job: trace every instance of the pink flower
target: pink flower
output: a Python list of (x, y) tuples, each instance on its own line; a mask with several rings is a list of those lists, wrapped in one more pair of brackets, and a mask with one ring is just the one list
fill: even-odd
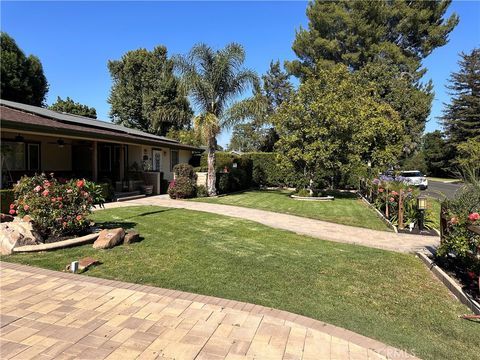
[(45, 187), (49, 187), (51, 184), (48, 180), (44, 180), (43, 184), (44, 186)]
[(42, 193), (43, 196), (46, 197), (49, 195), (49, 190), (44, 190)]
[(23, 208), (24, 208), (24, 211), (28, 211), (29, 209), (29, 205), (25, 204)]
[(76, 218), (77, 221), (79, 221), (83, 218), (82, 217), (81, 215), (77, 215)]
[(394, 196), (397, 196), (399, 194), (395, 191), (393, 191), (390, 193)]
[(63, 224), (63, 227), (65, 227), (67, 226), (67, 222), (63, 222), (62, 226)]
[(12, 209), (16, 208), (15, 207), (15, 204), (11, 203), (13, 204), (10, 204), (9, 208)]
[(472, 221), (472, 222), (480, 219), (480, 214), (476, 212), (475, 213), (471, 213), (468, 217), (469, 220)]
[(79, 180), (76, 182), (76, 186), (80, 188), (84, 186), (85, 182), (83, 180)]
[(40, 192), (42, 189), (43, 188), (39, 185), (35, 187), (34, 190), (36, 192)]
[(394, 202), (396, 200), (392, 197), (390, 197), (389, 201), (392, 202)]
[(12, 216), (13, 215), (17, 213), (16, 212), (14, 209), (10, 209), (9, 212)]
[(54, 198), (53, 196), (51, 199), (51, 202), (55, 202), (56, 200), (55, 196)]
[(63, 204), (59, 204), (59, 208), (63, 208)]
[(384, 190), (383, 188), (379, 188), (378, 190), (381, 194), (382, 192), (383, 194)]
[(67, 189), (67, 193), (72, 193), (73, 190), (71, 189)]
[(63, 200), (63, 198), (61, 197), (57, 197), (57, 201), (59, 201), (59, 202)]

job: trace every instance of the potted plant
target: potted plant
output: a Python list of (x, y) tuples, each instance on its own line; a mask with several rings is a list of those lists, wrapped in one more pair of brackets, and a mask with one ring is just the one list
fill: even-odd
[[(148, 184), (145, 177), (144, 178), (145, 184), (141, 186), (142, 192), (146, 195), (152, 195), (153, 193), (153, 186), (152, 184)], [(144, 160), (142, 165), (144, 173), (145, 172), (153, 171), (152, 170), (152, 165), (150, 161), (146, 160)]]

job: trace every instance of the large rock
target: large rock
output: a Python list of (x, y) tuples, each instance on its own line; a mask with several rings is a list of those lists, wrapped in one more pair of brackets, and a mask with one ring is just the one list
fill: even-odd
[(123, 228), (117, 228), (113, 229), (105, 229), (100, 232), (98, 238), (93, 244), (93, 248), (98, 249), (106, 249), (111, 248), (123, 242), (124, 236), (125, 236), (125, 232)]
[(37, 245), (39, 241), (37, 240), (36, 236), (37, 234), (32, 230), (34, 229), (29, 229), (28, 223), (16, 222), (7, 222), (0, 224), (0, 251), (2, 255), (8, 255), (12, 253), (14, 248), (27, 245)]
[(134, 230), (127, 230), (126, 234), (125, 235), (123, 243), (128, 245), (129, 244), (134, 243), (140, 241), (140, 236), (138, 232)]

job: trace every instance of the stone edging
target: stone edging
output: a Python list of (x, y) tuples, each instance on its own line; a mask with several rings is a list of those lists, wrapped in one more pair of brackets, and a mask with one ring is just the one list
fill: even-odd
[(340, 338), (357, 345), (375, 352), (390, 359), (395, 360), (405, 359), (414, 360), (420, 360), (420, 359), (404, 351), (375, 340), (345, 329), (304, 316), (285, 311), (239, 301), (231, 300), (174, 290), (130, 283), (114, 280), (110, 280), (82, 275), (56, 271), (24, 265), (0, 261), (0, 268), (6, 268), (14, 270), (32, 272), (32, 273), (69, 279), (70, 280), (80, 280), (104, 286), (109, 286), (142, 292), (155, 294), (183, 300), (194, 301), (249, 312), (253, 314), (264, 315), (291, 322), (306, 327), (314, 329), (335, 337)]
[(333, 201), (334, 199), (334, 197), (332, 196), (318, 197), (307, 197), (294, 195), (290, 195), (290, 199), (291, 198), (295, 200), (308, 201)]
[(69, 239), (61, 241), (50, 243), (34, 245), (29, 245), (18, 247), (13, 248), (12, 251), (14, 253), (37, 252), (43, 251), (47, 251), (70, 247), (93, 243), (99, 235), (99, 232), (94, 234), (90, 234), (82, 237)]
[(390, 222), (385, 216), (382, 212), (381, 212), (372, 204), (361, 194), (358, 191), (357, 194), (368, 206), (374, 210), (377, 214), (390, 228), (394, 230), (395, 233), (398, 233), (398, 231), (397, 227)]
[(416, 254), (429, 269), (450, 291), (458, 300), (469, 308), (474, 314), (480, 315), (480, 304), (478, 303), (465, 293), (462, 288), (458, 285), (454, 279), (452, 278), (429, 258), (424, 252), (417, 252)]

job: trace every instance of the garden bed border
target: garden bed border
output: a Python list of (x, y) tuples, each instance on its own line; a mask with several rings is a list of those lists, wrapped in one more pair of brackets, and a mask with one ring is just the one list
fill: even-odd
[(55, 250), (64, 248), (71, 247), (93, 243), (99, 235), (99, 233), (95, 233), (93, 234), (89, 234), (81, 237), (69, 239), (61, 241), (50, 243), (34, 245), (29, 245), (18, 247), (12, 248), (12, 253), (18, 253), (35, 252)]
[(477, 315), (480, 315), (480, 304), (474, 300), (471, 296), (464, 292), (460, 285), (442, 269), (424, 252), (420, 251), (415, 253), (434, 275), (442, 282), (459, 301), (468, 307), (471, 311)]
[(398, 233), (398, 231), (397, 227), (390, 222), (384, 215), (382, 212), (381, 212), (372, 204), (359, 192), (357, 192), (357, 194), (369, 207), (373, 209), (376, 213), (387, 225), (388, 226), (393, 229), (395, 233)]

